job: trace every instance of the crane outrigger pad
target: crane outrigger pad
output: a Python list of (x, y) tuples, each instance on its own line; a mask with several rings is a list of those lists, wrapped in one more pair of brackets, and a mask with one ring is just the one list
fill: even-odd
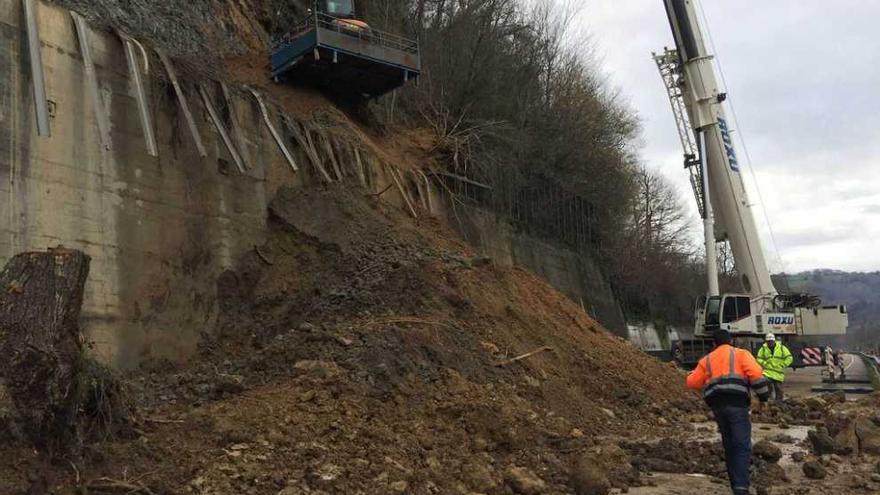
[(416, 41), (376, 30), (364, 25), (320, 13), (312, 15), (292, 33), (278, 43), (271, 56), (272, 77), (278, 82), (285, 81), (312, 85), (336, 95), (374, 98), (386, 93), (419, 76), (420, 72), (419, 46)]

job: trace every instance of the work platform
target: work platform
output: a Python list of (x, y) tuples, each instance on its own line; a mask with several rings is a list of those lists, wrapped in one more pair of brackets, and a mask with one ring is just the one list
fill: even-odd
[(276, 44), (271, 56), (272, 77), (278, 82), (289, 82), (313, 86), (337, 96), (373, 98), (380, 96), (418, 77), (420, 72), (419, 42), (373, 29), (364, 24), (319, 13), (315, 13), (289, 35)]

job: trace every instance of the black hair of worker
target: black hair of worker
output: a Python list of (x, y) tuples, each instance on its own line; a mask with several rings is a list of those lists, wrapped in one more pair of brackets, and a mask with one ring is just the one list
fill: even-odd
[(726, 330), (716, 330), (713, 335), (713, 339), (715, 346), (718, 346), (726, 344), (730, 344), (732, 339), (730, 333)]

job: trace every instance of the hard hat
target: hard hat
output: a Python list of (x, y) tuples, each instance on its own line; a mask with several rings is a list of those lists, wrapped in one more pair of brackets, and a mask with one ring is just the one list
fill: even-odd
[(774, 334), (772, 333), (768, 333), (767, 335), (766, 333), (765, 340), (768, 342), (775, 341), (776, 339)]

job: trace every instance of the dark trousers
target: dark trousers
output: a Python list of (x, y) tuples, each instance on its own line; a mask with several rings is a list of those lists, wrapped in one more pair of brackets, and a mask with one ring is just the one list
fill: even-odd
[(772, 379), (768, 379), (771, 386), (771, 390), (774, 401), (782, 401), (784, 398), (783, 386), (782, 388), (783, 383)]
[(749, 473), (751, 454), (751, 425), (748, 407), (721, 407), (713, 410), (713, 411), (722, 439), (729, 481), (735, 495), (748, 494), (750, 483)]

